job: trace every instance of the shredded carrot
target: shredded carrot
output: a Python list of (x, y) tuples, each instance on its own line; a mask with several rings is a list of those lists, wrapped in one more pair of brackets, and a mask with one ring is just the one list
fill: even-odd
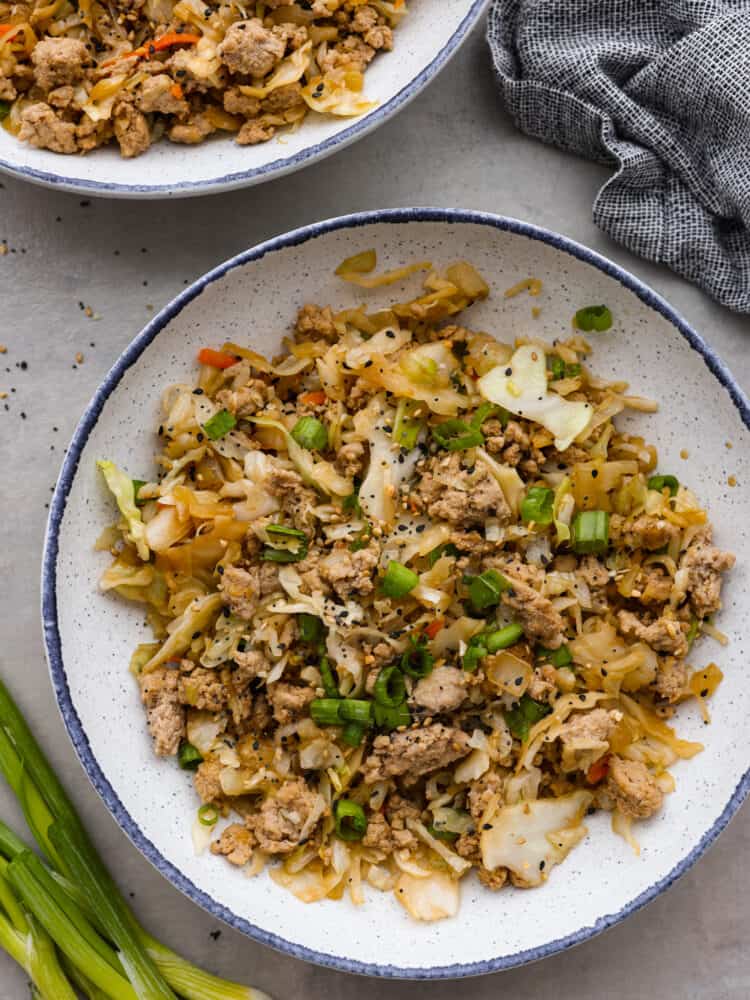
[(299, 401), (304, 404), (313, 406), (316, 405), (321, 405), (325, 403), (327, 398), (326, 393), (322, 390), (318, 390), (305, 393), (300, 396)]
[(174, 46), (184, 44), (196, 44), (201, 40), (201, 36), (192, 34), (173, 32), (168, 32), (157, 39), (137, 48), (132, 51), (103, 62), (100, 66), (105, 67), (124, 59), (145, 57)]
[(10, 32), (15, 29), (18, 25), (6, 24), (0, 24), (0, 36), (4, 35)]
[(424, 631), (426, 636), (431, 640), (441, 631), (444, 626), (445, 622), (443, 618), (437, 618), (427, 625)]
[(179, 83), (174, 83), (170, 89), (170, 93), (174, 98), (179, 100), (183, 98), (184, 94), (183, 90)]
[(602, 781), (607, 775), (609, 768), (609, 757), (605, 756), (591, 765), (586, 773), (586, 781), (590, 784), (595, 785)]
[(198, 354), (198, 361), (202, 364), (221, 369), (226, 369), (237, 363), (237, 358), (231, 355), (208, 348), (202, 348)]

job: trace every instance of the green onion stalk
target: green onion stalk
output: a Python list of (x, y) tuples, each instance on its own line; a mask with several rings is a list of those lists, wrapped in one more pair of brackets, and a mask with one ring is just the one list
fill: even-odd
[(0, 946), (27, 972), (36, 1000), (76, 1000), (79, 991), (90, 1000), (244, 1000), (268, 1000), (266, 993), (221, 979), (199, 969), (149, 935), (137, 922), (89, 839), (73, 805), (4, 685), (0, 680), (0, 770), (20, 803), (28, 826), (43, 856), (39, 858), (15, 832), (0, 820)]

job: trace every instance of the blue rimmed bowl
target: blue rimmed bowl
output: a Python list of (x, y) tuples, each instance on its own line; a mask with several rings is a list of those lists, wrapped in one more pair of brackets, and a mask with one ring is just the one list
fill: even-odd
[[(361, 214), (324, 222), (275, 238), (224, 263), (183, 292), (142, 331), (116, 363), (91, 402), (73, 437), (51, 505), (43, 568), (43, 622), (52, 680), (63, 718), (87, 774), (120, 826), (155, 867), (196, 903), (254, 939), (310, 961), (368, 975), (425, 979), (489, 973), (538, 959), (584, 941), (642, 907), (683, 874), (717, 837), (744, 799), (750, 782), (750, 745), (747, 739), (750, 693), (745, 674), (748, 609), (745, 600), (750, 541), (743, 486), (750, 481), (750, 412), (747, 399), (712, 350), (663, 299), (615, 264), (564, 237), (512, 219), (464, 211), (405, 209)], [(110, 458), (136, 476), (151, 468), (159, 397), (167, 384), (192, 378), (197, 348), (230, 339), (273, 354), (300, 304), (311, 301), (347, 308), (363, 294), (334, 278), (334, 267), (345, 257), (374, 246), (384, 268), (430, 257), (437, 265), (469, 258), (487, 278), (495, 294), (472, 308), (467, 323), (503, 338), (529, 329), (550, 340), (566, 332), (574, 309), (593, 302), (607, 302), (616, 320), (610, 332), (596, 335), (591, 367), (605, 376), (627, 376), (634, 392), (659, 399), (659, 413), (629, 417), (629, 428), (658, 443), (661, 469), (675, 472), (708, 503), (719, 544), (736, 551), (739, 561), (728, 582), (719, 626), (732, 638), (728, 647), (702, 643), (694, 665), (718, 661), (726, 676), (711, 704), (714, 724), (707, 728), (689, 704), (679, 710), (680, 735), (705, 742), (705, 753), (673, 767), (678, 787), (659, 816), (639, 826), (640, 857), (610, 831), (608, 815), (590, 817), (587, 836), (541, 890), (491, 892), (466, 879), (459, 918), (435, 924), (413, 924), (391, 896), (369, 891), (365, 907), (330, 901), (307, 907), (263, 875), (253, 880), (212, 855), (195, 856), (190, 833), (197, 803), (188, 777), (173, 764), (153, 757), (137, 690), (126, 666), (134, 645), (149, 638), (140, 612), (98, 592), (97, 582), (107, 560), (92, 544), (113, 513), (95, 469), (96, 458)], [(543, 281), (541, 296), (504, 299), (502, 290), (531, 275)], [(375, 309), (408, 290), (397, 286), (367, 294)], [(542, 311), (532, 319), (532, 303)]]
[(30, 147), (0, 128), (0, 172), (53, 188), (104, 197), (141, 199), (190, 196), (221, 192), (252, 185), (287, 174), (327, 156), (373, 131), (416, 97), (454, 55), (487, 6), (488, 0), (410, 0), (409, 13), (395, 33), (394, 51), (380, 55), (366, 71), (366, 94), (378, 104), (367, 114), (355, 119), (309, 114), (300, 128), (257, 146), (238, 146), (231, 138), (216, 136), (197, 146), (185, 146), (162, 140), (141, 156), (130, 160), (121, 157), (115, 144), (83, 156), (62, 155)]

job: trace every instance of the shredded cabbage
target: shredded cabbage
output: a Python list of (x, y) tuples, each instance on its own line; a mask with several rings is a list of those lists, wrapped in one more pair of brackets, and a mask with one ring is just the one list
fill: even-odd
[(145, 527), (142, 520), (141, 513), (135, 503), (135, 495), (133, 481), (112, 462), (107, 460), (98, 460), (97, 465), (102, 472), (108, 487), (114, 496), (127, 525), (126, 538), (134, 544), (140, 559), (148, 561), (150, 553), (146, 538)]

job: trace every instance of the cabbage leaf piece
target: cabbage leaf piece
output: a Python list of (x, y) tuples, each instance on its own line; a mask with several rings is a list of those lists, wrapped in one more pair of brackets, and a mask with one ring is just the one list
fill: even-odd
[(135, 503), (135, 489), (132, 479), (112, 462), (107, 460), (98, 460), (97, 465), (102, 472), (108, 487), (115, 498), (119, 509), (127, 524), (126, 538), (136, 546), (138, 556), (144, 561), (148, 561), (150, 553), (146, 540), (145, 526), (142, 519), (140, 511)]
[(534, 345), (524, 345), (516, 350), (506, 365), (496, 365), (476, 383), (480, 393), (486, 399), (519, 416), (539, 423), (554, 435), (556, 448), (563, 452), (588, 425), (594, 412), (592, 405), (581, 401), (569, 401), (556, 393), (548, 391), (544, 351)]
[(541, 884), (553, 866), (561, 862), (587, 832), (581, 821), (593, 797), (589, 791), (579, 790), (565, 796), (524, 802), (502, 807), (486, 820), (489, 828), (482, 831), (480, 842), (483, 863), (490, 871), (501, 867), (508, 868), (524, 886), (533, 887)]

